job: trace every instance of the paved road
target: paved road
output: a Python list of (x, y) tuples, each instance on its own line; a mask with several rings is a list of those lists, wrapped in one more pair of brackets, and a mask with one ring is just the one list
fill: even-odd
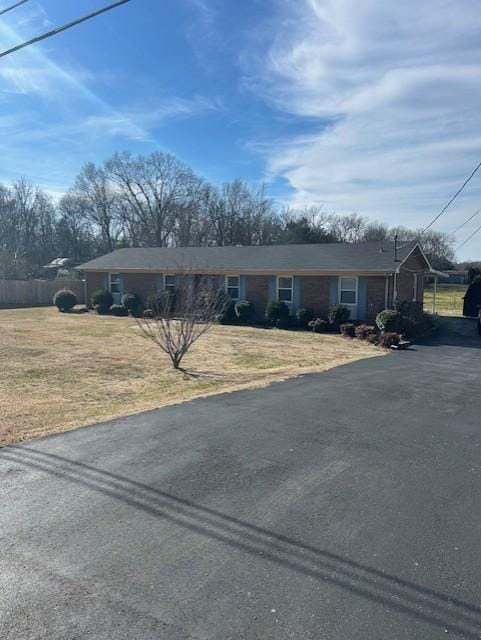
[(481, 637), (481, 499), (480, 340), (463, 337), (442, 346), (418, 346), (412, 351), (369, 360), (274, 385), (266, 389), (222, 395), (4, 449), (0, 454), (0, 534), (2, 546), (0, 580), (0, 636), (2, 640), (47, 639), (157, 640), (200, 639), (426, 640)]

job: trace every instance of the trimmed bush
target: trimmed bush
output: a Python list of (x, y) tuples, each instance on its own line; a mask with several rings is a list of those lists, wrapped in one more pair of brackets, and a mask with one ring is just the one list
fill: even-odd
[(368, 340), (371, 335), (376, 335), (376, 330), (374, 326), (366, 324), (360, 324), (355, 329), (355, 335), (357, 339), (364, 340)]
[(331, 323), (326, 320), (320, 318), (316, 318), (318, 319), (313, 320), (308, 323), (309, 328), (313, 331), (317, 333), (326, 333), (334, 331)]
[(400, 312), (396, 310), (386, 309), (379, 313), (376, 317), (376, 324), (380, 330), (384, 332), (391, 333), (400, 333), (402, 330), (402, 317)]
[(340, 325), (348, 322), (350, 318), (350, 310), (343, 305), (337, 304), (330, 308), (328, 314), (328, 319), (335, 327), (339, 327)]
[(77, 299), (75, 294), (71, 290), (63, 289), (56, 292), (53, 298), (53, 304), (58, 308), (60, 312), (70, 312), (77, 303)]
[(113, 304), (110, 308), (110, 313), (115, 316), (121, 317), (125, 317), (129, 315), (129, 311), (125, 305), (121, 304)]
[(420, 303), (414, 302), (403, 302), (398, 305), (397, 309), (401, 314), (402, 318), (399, 332), (410, 338), (416, 338), (431, 332), (435, 327), (435, 322), (432, 315), (424, 311)]
[(159, 292), (156, 292), (149, 294), (146, 300), (146, 308), (150, 310), (157, 308), (162, 304), (162, 298), (164, 294)]
[(110, 292), (105, 290), (99, 289), (92, 294), (91, 301), (93, 308), (100, 314), (108, 314), (113, 303), (113, 298)]
[(378, 345), (384, 348), (391, 348), (392, 346), (396, 346), (400, 344), (401, 336), (396, 332), (387, 332), (380, 335), (378, 339)]
[(275, 323), (276, 328), (280, 329), (285, 330), (289, 328), (289, 316), (285, 317), (282, 317), (277, 319)]
[(142, 310), (142, 302), (141, 297), (134, 293), (127, 293), (122, 296), (122, 305), (127, 309), (130, 314), (134, 316), (139, 315)]
[(236, 301), (234, 308), (237, 319), (243, 324), (248, 324), (254, 320), (255, 316), (255, 308), (253, 303), (247, 300), (242, 300), (237, 302)]
[(219, 316), (219, 323), (224, 325), (236, 323), (238, 319), (235, 310), (235, 302), (231, 300), (226, 302), (223, 310)]
[(273, 325), (276, 325), (277, 321), (283, 319), (287, 320), (289, 316), (289, 308), (285, 302), (272, 300), (267, 303), (265, 314), (266, 319)]
[(238, 320), (235, 311), (235, 302), (227, 294), (223, 289), (219, 289), (216, 294), (218, 307), (220, 310), (218, 317), (218, 322), (223, 325), (236, 323)]
[(172, 312), (175, 306), (176, 294), (169, 291), (163, 291), (150, 294), (147, 299), (147, 308), (152, 311), (152, 316), (158, 315), (164, 311)]
[(340, 331), (343, 336), (353, 338), (355, 337), (355, 325), (352, 323), (344, 323), (340, 325)]
[(297, 310), (296, 316), (300, 327), (307, 328), (310, 322), (314, 320), (314, 313), (312, 309), (308, 308), (301, 308)]

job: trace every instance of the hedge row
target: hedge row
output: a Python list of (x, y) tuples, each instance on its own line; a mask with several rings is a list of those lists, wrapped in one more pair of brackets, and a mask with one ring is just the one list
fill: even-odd
[[(316, 317), (312, 309), (306, 308), (298, 309), (295, 316), (291, 316), (288, 305), (282, 301), (269, 301), (264, 312), (265, 321), (270, 325), (282, 329), (294, 328), (310, 330), (317, 333), (327, 333), (336, 332), (350, 338), (355, 338), (388, 347), (398, 344), (403, 337), (409, 340), (424, 335), (434, 328), (433, 318), (423, 311), (418, 303), (402, 303), (395, 309), (385, 309), (376, 316), (376, 325), (350, 323), (350, 309), (340, 304), (335, 305), (330, 308), (326, 317)], [(111, 314), (115, 316), (138, 316), (142, 314), (152, 318), (162, 309), (175, 307), (175, 294), (167, 292), (154, 293), (147, 297), (145, 307), (141, 298), (137, 294), (127, 293), (122, 296), (121, 304), (114, 304), (112, 293), (105, 290), (97, 290), (92, 294), (91, 301), (92, 307), (100, 314)], [(254, 304), (249, 300), (231, 301), (225, 292), (220, 291), (216, 294), (226, 299), (218, 301), (224, 309), (218, 319), (221, 324), (253, 324), (256, 319), (256, 310)], [(61, 312), (70, 312), (77, 303), (76, 295), (68, 290), (60, 290), (55, 294), (53, 302)]]

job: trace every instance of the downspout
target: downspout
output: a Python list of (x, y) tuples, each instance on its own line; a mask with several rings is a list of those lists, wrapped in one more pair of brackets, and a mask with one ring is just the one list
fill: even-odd
[(437, 287), (438, 277), (436, 274), (434, 277), (433, 302), (433, 316), (436, 312), (436, 301)]
[[(397, 303), (397, 276), (400, 267), (397, 267), (394, 273), (393, 288), (393, 293), (392, 308), (394, 308)], [(394, 238), (394, 262), (397, 263), (398, 261), (398, 235), (396, 234)]]
[(384, 308), (386, 309), (388, 308), (389, 300), (389, 277), (387, 274), (385, 277), (385, 297)]
[(394, 308), (397, 302), (397, 276), (398, 272), (397, 269), (394, 273), (393, 289), (393, 293), (392, 308)]
[(88, 294), (87, 285), (87, 274), (88, 273), (84, 272), (84, 303), (87, 308), (89, 307), (88, 299), (87, 294)]

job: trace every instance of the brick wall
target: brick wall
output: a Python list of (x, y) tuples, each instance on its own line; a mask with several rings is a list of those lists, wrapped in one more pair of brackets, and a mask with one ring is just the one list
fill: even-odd
[(254, 304), (256, 311), (256, 315), (259, 320), (263, 319), (267, 303), (269, 300), (269, 288), (270, 276), (264, 275), (257, 276), (252, 275), (246, 277), (246, 299)]
[(414, 276), (413, 272), (417, 272), (417, 288), (416, 295), (417, 301), (422, 303), (424, 299), (424, 274), (426, 269), (426, 265), (423, 257), (418, 248), (406, 261), (402, 266), (399, 274), (397, 278), (397, 292), (399, 301), (412, 301), (414, 293)]
[(157, 290), (157, 275), (154, 273), (122, 273), (123, 285), (123, 289), (124, 293), (134, 293), (140, 296), (143, 301), (145, 302), (148, 296)]
[(367, 278), (367, 299), (366, 318), (366, 322), (373, 323), (377, 314), (385, 308), (385, 293), (386, 281), (384, 276), (371, 276)]
[[(397, 277), (397, 295), (400, 302), (413, 300), (414, 290), (414, 276), (412, 272), (404, 270), (402, 267), (401, 270)], [(417, 280), (418, 284), (417, 291), (417, 296), (418, 302), (423, 302), (423, 288), (421, 284), (424, 276), (423, 271), (419, 271)]]
[(327, 314), (329, 307), (329, 277), (325, 276), (304, 276), (300, 278), (300, 307), (307, 307), (312, 308), (316, 315), (323, 316)]
[(91, 303), (90, 301), (93, 292), (99, 289), (104, 289), (104, 273), (96, 272), (86, 272), (85, 276), (86, 282), (86, 303), (89, 307)]

